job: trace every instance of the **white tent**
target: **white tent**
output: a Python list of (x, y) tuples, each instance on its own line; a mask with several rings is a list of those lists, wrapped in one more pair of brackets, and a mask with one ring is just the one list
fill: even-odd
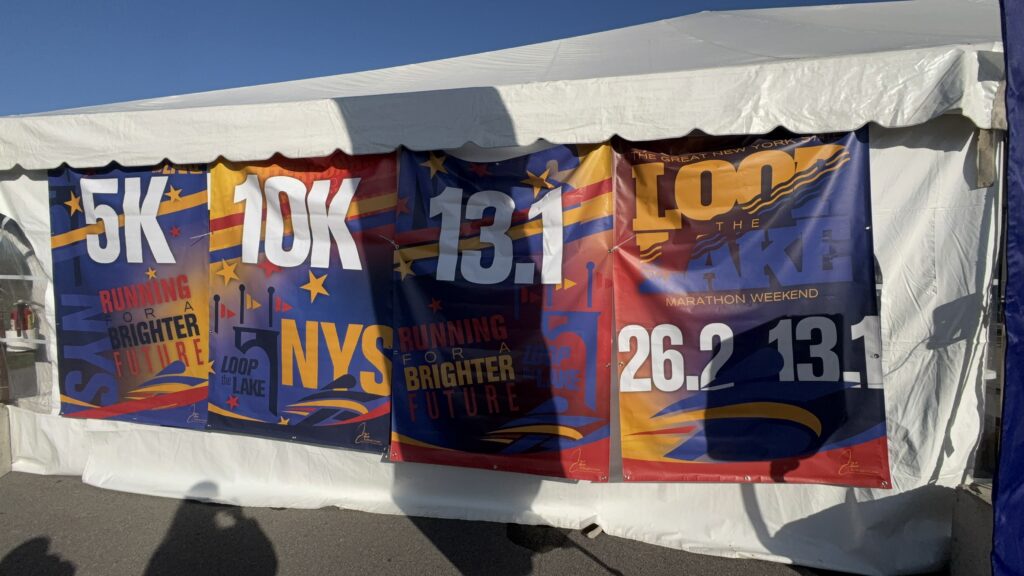
[(909, 2), (704, 13), (575, 38), (469, 56), (367, 72), (103, 106), (0, 121), (0, 168), (51, 168), (65, 162), (73, 166), (103, 166), (113, 159), (125, 165), (150, 165), (166, 158), (179, 163), (209, 162), (220, 156), (233, 160), (265, 159), (278, 152), (290, 157), (322, 156), (339, 149), (351, 154), (387, 152), (401, 145), (415, 149), (453, 148), (471, 142), (488, 147), (527, 145), (539, 139), (565, 144), (601, 142), (616, 134), (637, 141), (680, 136), (698, 129), (710, 134), (760, 134), (779, 126), (806, 133), (857, 128), (871, 121), (885, 127), (914, 126), (946, 113), (961, 114), (983, 129), (991, 127), (993, 98), (1003, 70), (997, 1), (915, 0)]
[[(601, 142), (616, 134), (637, 141), (683, 136), (697, 130), (712, 134), (756, 134), (781, 126), (803, 133), (849, 130), (870, 124), (873, 237), (882, 280), (883, 355), (893, 490), (798, 485), (569, 483), (530, 476), (412, 464), (384, 464), (370, 455), (254, 438), (58, 417), (53, 364), (38, 363), (42, 394), (20, 399), (11, 412), (14, 470), (48, 474), (75, 474), (100, 487), (172, 497), (198, 496), (232, 504), (301, 507), (339, 506), (375, 512), (581, 527), (595, 521), (611, 534), (709, 554), (764, 558), (863, 573), (921, 572), (942, 565), (950, 539), (952, 488), (969, 477), (981, 430), (989, 301), (1000, 223), (1000, 177), (989, 178), (988, 130), (1003, 128), (998, 92), (1003, 75), (998, 3), (994, 0), (913, 0), (901, 2), (704, 13), (555, 42), (376, 71), (0, 119), (0, 212), (15, 219), (33, 243), (43, 271), (50, 274), (47, 169), (59, 166), (150, 165), (166, 159), (183, 163), (326, 155), (337, 149), (356, 154), (412, 149), (460, 148), (455, 155), (504, 154), (482, 148)], [(48, 291), (46, 336), (53, 336), (52, 284)], [(203, 481), (218, 485), (217, 495), (189, 492)], [(49, 359), (57, 357), (49, 337)]]

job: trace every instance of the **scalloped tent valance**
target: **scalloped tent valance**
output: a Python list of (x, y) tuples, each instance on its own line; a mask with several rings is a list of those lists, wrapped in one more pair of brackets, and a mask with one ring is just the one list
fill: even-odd
[(233, 160), (260, 160), (278, 153), (291, 157), (322, 156), (339, 149), (351, 154), (387, 152), (401, 146), (417, 149), (454, 148), (471, 142), (484, 147), (527, 145), (539, 140), (563, 143), (595, 143), (619, 135), (637, 141), (681, 136), (696, 130), (715, 135), (763, 133), (780, 126), (802, 133), (849, 130), (872, 122), (890, 128), (917, 125), (944, 114), (962, 114), (980, 128), (1002, 128), (996, 95), (1004, 74), (998, 1), (993, 0), (911, 0), (898, 2), (702, 13), (579, 37), (487, 53), (366, 72), (54, 112), (40, 115), (0, 118), (0, 168), (47, 169), (66, 163), (78, 167), (104, 166), (113, 160), (123, 165), (150, 165), (166, 159), (179, 163), (207, 163), (221, 156)]

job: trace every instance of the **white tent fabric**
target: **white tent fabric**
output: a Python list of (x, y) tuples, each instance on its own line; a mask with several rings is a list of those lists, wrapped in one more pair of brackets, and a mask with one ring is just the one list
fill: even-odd
[[(575, 483), (525, 475), (416, 464), (389, 464), (367, 454), (256, 438), (102, 421), (71, 420), (38, 411), (42, 398), (24, 400), (11, 413), (14, 470), (33, 473), (81, 475), (86, 483), (106, 488), (169, 497), (196, 497), (238, 505), (308, 508), (336, 506), (372, 512), (506, 522), (543, 523), (574, 529), (595, 521), (611, 534), (707, 554), (768, 559), (867, 574), (893, 574), (938, 569), (947, 558), (952, 516), (953, 489), (968, 476), (980, 433), (989, 286), (993, 276), (1001, 190), (997, 187), (975, 189), (976, 133), (969, 120), (951, 115), (911, 129), (873, 128), (870, 134), (873, 232), (882, 283), (883, 366), (893, 490), (877, 490), (805, 485), (756, 485), (664, 483)], [(0, 211), (22, 222), (49, 273), (48, 227), (38, 216), (47, 212), (46, 174), (32, 171), (17, 178), (0, 178)]]
[(368, 72), (118, 104), (25, 117), (0, 118), (0, 168), (47, 169), (65, 162), (77, 167), (103, 166), (114, 160), (124, 165), (151, 165), (166, 158), (179, 163), (207, 163), (221, 156), (231, 160), (262, 160), (278, 152), (290, 157), (322, 156), (339, 149), (354, 155), (389, 151), (401, 145), (415, 149), (452, 148), (471, 142), (486, 147), (527, 145), (539, 140), (568, 144), (601, 142), (616, 134), (637, 141), (681, 136), (697, 129), (710, 134), (764, 133), (780, 125), (804, 133), (854, 129), (871, 122), (888, 127), (912, 126), (949, 112), (964, 115), (981, 128), (992, 128), (992, 111), (1003, 69), (997, 0), (913, 0), (899, 2), (703, 13), (618, 30), (506, 50)]
[[(151, 165), (166, 158), (179, 163), (264, 159), (278, 152), (293, 157), (316, 157), (340, 149), (350, 153), (384, 152), (401, 145), (417, 148), (524, 146), (539, 140), (563, 143), (596, 143), (616, 134), (636, 140), (684, 136), (695, 129), (714, 134), (761, 133), (781, 125), (799, 132), (839, 131), (870, 124), (873, 233), (882, 282), (883, 355), (893, 490), (875, 490), (803, 485), (574, 483), (513, 474), (413, 464), (387, 464), (364, 454), (247, 437), (59, 417), (54, 362), (38, 363), (40, 395), (19, 399), (11, 414), (14, 470), (47, 474), (75, 474), (100, 487), (171, 497), (193, 496), (242, 505), (303, 507), (338, 506), (375, 512), (579, 527), (597, 521), (608, 533), (703, 553), (771, 559), (868, 574), (923, 571), (941, 567), (949, 546), (953, 488), (968, 477), (980, 433), (990, 285), (995, 265), (1001, 188), (976, 188), (976, 128), (1001, 128), (995, 96), (1003, 74), (996, 0), (914, 0), (892, 3), (706, 13), (572, 39), (392, 69), (20, 117), (0, 118), (0, 213), (15, 219), (33, 243), (43, 276), (51, 275), (46, 169), (58, 166)], [(52, 284), (48, 285), (44, 329), (49, 359), (55, 359)]]

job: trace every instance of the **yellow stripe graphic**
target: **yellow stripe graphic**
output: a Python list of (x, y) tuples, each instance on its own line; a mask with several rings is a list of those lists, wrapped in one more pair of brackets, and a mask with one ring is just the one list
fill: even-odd
[[(785, 420), (802, 424), (820, 436), (822, 429), (821, 421), (812, 413), (800, 407), (787, 404), (768, 402), (754, 402), (739, 405), (695, 410), (682, 413), (669, 414), (653, 419), (658, 427), (663, 430), (689, 423), (698, 423), (709, 420), (733, 418), (771, 419)], [(657, 434), (657, 429), (651, 429), (651, 420), (645, 411), (624, 411), (622, 415), (622, 451), (624, 457), (655, 462), (678, 462), (679, 458), (670, 458), (665, 456), (679, 446), (681, 438), (695, 433), (687, 432)]]
[(257, 422), (264, 422), (261, 420), (233, 413), (225, 410), (211, 403), (208, 406), (208, 411), (215, 414), (226, 417), (243, 420)]
[[(588, 222), (611, 215), (612, 193), (608, 192), (585, 201), (579, 206), (563, 213), (563, 228), (582, 222)], [(418, 260), (437, 257), (439, 250), (437, 243), (432, 243), (400, 249), (395, 252), (394, 263), (411, 262)], [(532, 220), (510, 228), (507, 234), (513, 241), (542, 233), (543, 225), (541, 220)], [(462, 239), (459, 244), (459, 250), (476, 250), (484, 248), (485, 244), (476, 237)]]
[[(374, 212), (383, 211), (394, 208), (397, 203), (397, 194), (393, 193), (359, 200), (354, 199), (345, 218), (357, 218)], [(243, 224), (237, 225), (212, 232), (210, 240), (210, 251), (215, 251), (235, 247), (241, 243), (243, 232)], [(213, 214), (211, 218), (215, 219), (242, 213), (244, 204), (239, 202), (238, 209), (222, 213)], [(292, 232), (291, 217), (284, 222), (284, 237), (290, 236)], [(261, 227), (261, 239), (265, 239), (265, 227)]]
[(851, 159), (850, 154), (846, 153), (830, 160), (826, 164), (826, 168), (822, 170), (809, 179), (801, 182), (801, 178), (805, 178), (810, 174), (805, 174), (797, 175), (792, 182), (773, 191), (773, 196), (766, 202), (759, 197), (753, 201), (742, 207), (750, 213), (755, 214), (764, 208), (773, 204), (782, 198), (819, 180), (826, 175), (838, 170)]
[(186, 390), (191, 388), (191, 386), (183, 383), (167, 383), (169, 384), (164, 384), (134, 389), (129, 392), (130, 395), (148, 395), (172, 393)]
[(79, 400), (73, 398), (62, 394), (60, 397), (62, 403), (91, 408), (97, 408), (97, 405), (92, 404)]
[(559, 425), (528, 425), (517, 427), (497, 430), (491, 433), (497, 435), (501, 434), (518, 433), (528, 434), (532, 433), (545, 434), (551, 434), (565, 437), (574, 440), (578, 440), (583, 437), (582, 433), (570, 427)]
[(323, 399), (296, 403), (289, 406), (289, 408), (314, 407), (344, 408), (363, 414), (367, 413), (367, 408), (361, 404), (350, 400), (334, 399)]
[(446, 451), (454, 451), (451, 449), (423, 442), (407, 436), (392, 432), (391, 438), (393, 442), (399, 442), (407, 445)]
[(783, 419), (799, 423), (814, 431), (817, 435), (821, 435), (822, 425), (819, 419), (811, 412), (805, 409), (794, 405), (772, 402), (752, 402), (736, 405), (694, 410), (685, 412), (665, 415), (655, 419), (660, 427), (669, 427), (683, 423), (720, 419), (743, 418)]
[[(56, 249), (76, 243), (83, 240), (89, 235), (97, 235), (103, 233), (104, 229), (103, 223), (99, 222), (84, 226), (51, 238), (51, 248)], [(178, 202), (167, 200), (161, 203), (158, 212), (158, 216), (175, 213), (206, 204), (207, 200), (207, 192), (203, 191), (183, 197)], [(124, 214), (118, 216), (118, 227), (124, 227)]]

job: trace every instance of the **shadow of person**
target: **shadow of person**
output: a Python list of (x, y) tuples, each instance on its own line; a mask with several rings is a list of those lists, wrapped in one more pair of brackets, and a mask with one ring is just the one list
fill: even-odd
[(962, 341), (967, 341), (970, 345), (976, 336), (979, 325), (988, 325), (989, 310), (986, 308), (982, 292), (976, 292), (936, 306), (933, 312), (933, 330), (927, 341), (926, 346), (928, 350), (940, 350)]
[[(929, 479), (931, 483), (938, 482), (947, 458), (955, 452), (953, 431), (958, 422), (956, 417), (965, 398), (970, 398), (971, 393), (984, 398), (985, 379), (977, 376), (972, 382), (971, 375), (973, 364), (970, 360), (980, 349), (985, 350), (985, 344), (981, 343), (983, 330), (987, 329), (992, 312), (991, 303), (986, 305), (983, 294), (979, 291), (940, 305), (933, 310), (933, 331), (926, 342), (926, 350), (933, 351), (946, 362), (954, 363), (962, 356), (957, 382), (961, 384), (956, 390), (950, 411), (951, 416), (945, 423), (941, 438), (942, 448)], [(980, 421), (985, 419), (985, 402), (978, 402), (976, 409)], [(983, 279), (977, 283), (983, 285)]]
[[(720, 388), (713, 386), (704, 393), (702, 407), (710, 413), (721, 412), (730, 417), (708, 418), (703, 424), (701, 443), (694, 442), (696, 449), (701, 449), (715, 462), (746, 465), (749, 469), (738, 480), (750, 482), (785, 482), (794, 475), (799, 481), (836, 471), (806, 461), (831, 443), (846, 441), (870, 428), (872, 420), (880, 411), (880, 394), (865, 395), (865, 390), (848, 388), (843, 382), (782, 382), (767, 376), (752, 378), (748, 375), (777, 375), (784, 365), (779, 352), (762, 347), (767, 333), (784, 322), (796, 325), (803, 317), (786, 317), (781, 320), (774, 319), (737, 334), (733, 341), (735, 353), (719, 373), (717, 381), (730, 382)], [(750, 410), (732, 415), (727, 412), (735, 407), (769, 406), (775, 410), (784, 404), (788, 409), (779, 412)], [(796, 359), (821, 371), (820, 361), (808, 356), (806, 351), (797, 350)]]
[[(150, 559), (144, 576), (168, 576), (186, 574), (194, 576), (207, 575), (245, 574), (255, 576), (271, 576), (277, 573), (278, 567), (277, 557), (272, 543), (255, 520), (246, 517), (240, 508), (185, 499), (180, 505), (162, 542)], [(196, 485), (188, 492), (198, 498), (211, 498), (217, 494), (216, 484), (205, 482)]]
[(586, 557), (604, 572), (613, 575), (621, 575), (622, 572), (610, 566), (589, 551), (572, 540), (569, 536), (569, 531), (548, 526), (528, 526), (509, 524), (506, 528), (506, 534), (509, 541), (519, 547), (530, 550), (537, 554), (542, 554), (559, 549), (574, 549)]
[[(546, 259), (563, 250), (549, 247), (553, 223), (545, 234), (523, 234), (527, 220), (542, 224), (533, 213), (540, 199), (560, 197), (563, 207), (570, 204), (552, 191), (575, 188), (571, 176), (585, 153), (539, 141), (528, 147), (500, 148), (518, 143), (517, 129), (505, 106), (505, 97), (495, 88), (473, 87), (334, 99), (354, 154), (380, 150), (380, 142), (401, 141), (397, 206), (395, 212), (394, 256), (384, 276), (371, 275), (378, 301), (393, 304), (392, 459), (395, 463), (391, 498), (427, 539), (462, 573), (531, 574), (534, 555), (545, 552), (516, 544), (509, 536), (522, 532), (515, 526), (479, 523), (471, 530), (442, 518), (474, 519), (535, 525), (546, 522), (533, 503), (542, 487), (541, 476), (608, 479), (600, 467), (608, 431), (607, 406), (599, 402), (598, 321), (606, 321), (610, 306), (594, 302), (597, 264), (609, 255), (606, 247), (564, 239), (563, 275), (568, 282), (542, 284)], [(553, 529), (529, 528), (551, 536)]]
[[(467, 522), (414, 516), (408, 518), (416, 527), (460, 574), (484, 574), (498, 576), (514, 576), (535, 573), (534, 557), (562, 549), (571, 550), (586, 558), (591, 569), (601, 573), (616, 574), (620, 572), (571, 539), (568, 530), (541, 525), (503, 524), (492, 522)], [(396, 473), (403, 483), (415, 478), (423, 481), (430, 473), (415, 473), (416, 469), (440, 468), (431, 466), (396, 463)], [(528, 510), (533, 493), (513, 491), (513, 500), (504, 500), (500, 506), (512, 510)], [(407, 497), (395, 499), (408, 515), (424, 509), (414, 506)], [(530, 497), (517, 501), (516, 495)], [(510, 477), (524, 476), (516, 474), (501, 474)], [(482, 472), (490, 477), (497, 474)]]
[(74, 564), (49, 551), (50, 539), (45, 537), (35, 537), (23, 543), (11, 551), (0, 560), (0, 576), (36, 576), (73, 576), (76, 571)]
[[(393, 435), (399, 439), (390, 453), (395, 462), (392, 499), (435, 548), (461, 573), (526, 574), (533, 572), (533, 556), (547, 551), (518, 545), (508, 537), (520, 530), (512, 526), (480, 523), (470, 530), (428, 516), (541, 525), (545, 520), (533, 507), (542, 476), (563, 477), (593, 466), (568, 428), (575, 424), (582, 438), (590, 433), (591, 415), (577, 413), (595, 384), (597, 368), (575, 371), (573, 360), (594, 357), (596, 330), (586, 330), (586, 321), (595, 321), (597, 312), (575, 310), (551, 284), (515, 282), (511, 274), (484, 282), (468, 274), (465, 253), (455, 281), (444, 280), (429, 262), (396, 263), (407, 268), (393, 288), (396, 350), (393, 383)], [(425, 153), (402, 151), (399, 191), (404, 211), (397, 217), (395, 242), (400, 259), (404, 249), (422, 237), (433, 237), (441, 219), (432, 208), (444, 197), (453, 214), (467, 213), (482, 196), (495, 200), (481, 221), (500, 220), (498, 207), (509, 219), (515, 206), (523, 213), (533, 197), (521, 182), (526, 175), (544, 173), (547, 160), (556, 158), (565, 165), (574, 160), (566, 149), (549, 146), (550, 150), (466, 148)], [(498, 267), (499, 259), (513, 268), (538, 270), (528, 241), (480, 252), (484, 268)], [(592, 289), (585, 271), (565, 271), (580, 279), (580, 295)], [(477, 365), (495, 367), (489, 372), (476, 370)], [(500, 117), (497, 100), (491, 113)], [(508, 196), (494, 190), (512, 190)]]
[[(440, 461), (451, 466), (395, 462), (392, 498), (415, 526), (461, 574), (523, 575), (532, 573), (534, 550), (511, 543), (504, 524), (480, 522), (467, 531), (464, 524), (429, 517), (507, 521), (535, 524), (542, 520), (531, 510), (540, 485), (540, 477), (503, 471), (516, 464), (508, 455), (518, 455), (524, 466), (543, 466), (547, 474), (561, 473), (561, 463), (543, 457), (551, 448), (525, 443), (538, 441), (536, 437), (525, 436), (504, 444), (490, 438), (507, 439), (496, 432), (553, 405), (550, 387), (518, 373), (516, 382), (503, 385), (485, 384), (463, 387), (446, 396), (443, 391), (406, 391), (402, 378), (396, 378), (396, 417), (399, 434), (417, 435), (434, 446), (447, 446), (459, 452), (442, 450), (416, 454), (402, 443), (403, 459)], [(444, 310), (444, 321), (502, 316), (509, 326), (502, 340), (466, 346), (459, 353), (468, 358), (485, 358), (505, 344), (523, 367), (524, 351), (530, 350), (538, 368), (550, 367), (550, 361), (534, 330), (541, 325), (540, 310), (521, 310), (518, 319), (505, 314), (507, 297), (499, 291), (450, 286), (443, 290), (423, 292), (450, 296), (451, 310)], [(421, 303), (422, 294), (407, 290), (398, 303), (399, 317), (407, 320), (406, 326), (429, 325), (438, 319), (424, 317), (421, 311), (429, 301)], [(455, 358), (451, 349), (435, 349), (437, 354)], [(395, 371), (401, 370), (402, 361), (398, 361)]]
[[(409, 520), (416, 527), (459, 573), (468, 575), (481, 574), (504, 576), (515, 576), (533, 573), (533, 555), (547, 551), (517, 545), (508, 536), (520, 527), (514, 524), (507, 525), (490, 522), (476, 522), (469, 524), (462, 521), (410, 516)], [(404, 512), (409, 513), (407, 504), (402, 504)], [(405, 468), (417, 465), (397, 464)]]

